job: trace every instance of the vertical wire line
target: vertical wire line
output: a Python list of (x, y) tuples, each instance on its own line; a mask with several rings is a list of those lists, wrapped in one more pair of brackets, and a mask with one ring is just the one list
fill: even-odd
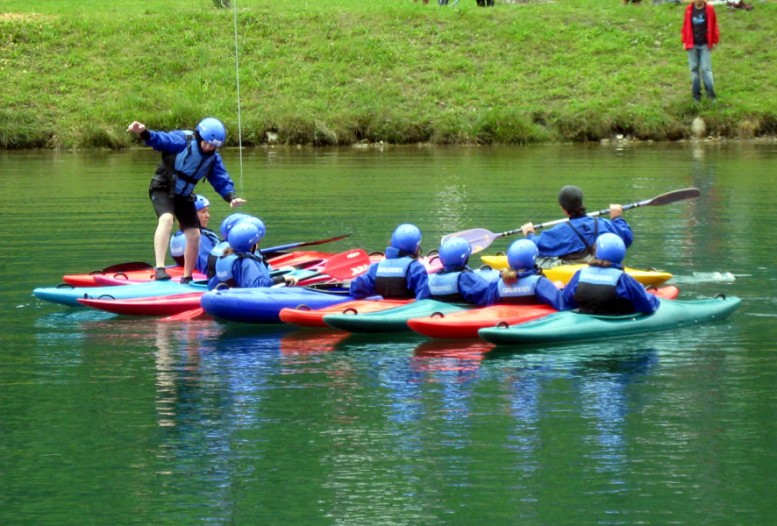
[(237, 15), (237, 0), (232, 0), (233, 10), (234, 31), (235, 53), (236, 96), (237, 104), (238, 138), (239, 153), (240, 185), (240, 192), (243, 193), (243, 164), (242, 131), (241, 109), (239, 56), (238, 34)]

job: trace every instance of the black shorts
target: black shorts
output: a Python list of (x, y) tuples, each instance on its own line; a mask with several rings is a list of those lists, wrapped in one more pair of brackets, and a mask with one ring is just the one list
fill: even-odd
[(182, 230), (193, 228), (200, 228), (199, 220), (194, 202), (194, 195), (184, 197), (176, 195), (171, 198), (167, 189), (149, 190), (149, 195), (158, 218), (165, 213), (170, 213), (174, 215)]

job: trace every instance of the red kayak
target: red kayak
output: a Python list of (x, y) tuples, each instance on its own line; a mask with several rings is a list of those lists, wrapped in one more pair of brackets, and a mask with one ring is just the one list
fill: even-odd
[[(78, 287), (83, 287), (117, 285), (125, 285), (129, 283), (150, 281), (154, 279), (155, 267), (143, 262), (130, 262), (107, 267), (101, 270), (78, 274), (68, 274), (63, 276), (63, 282)], [(309, 268), (324, 264), (333, 254), (328, 252), (312, 251), (298, 251), (279, 255), (268, 259), (268, 263), (275, 268), (291, 266), (301, 269)], [(174, 279), (182, 277), (183, 273), (183, 266), (167, 266), (166, 271)], [(205, 275), (195, 272), (193, 276), (195, 280), (206, 279)]]
[(101, 299), (79, 298), (78, 301), (85, 306), (121, 315), (150, 316), (169, 316), (200, 307), (200, 299), (205, 292), (193, 292), (166, 296), (158, 296), (118, 300), (114, 299)]
[[(95, 279), (98, 277), (114, 277), (118, 279), (122, 279), (126, 282), (135, 281), (149, 281), (154, 279), (155, 270), (154, 267), (146, 263), (138, 262), (131, 262), (107, 267), (101, 270), (78, 274), (68, 274), (63, 276), (63, 282), (76, 287), (83, 287), (104, 286), (104, 283), (100, 283)], [(165, 269), (173, 278), (177, 277), (180, 278), (183, 274), (183, 266), (170, 266)]]
[[(479, 329), (504, 324), (513, 325), (533, 320), (547, 315), (556, 312), (552, 307), (545, 305), (495, 305), (486, 307), (455, 312), (447, 314), (436, 313), (426, 317), (410, 319), (407, 323), (411, 330), (428, 337), (453, 339), (468, 338), (477, 338)], [(678, 296), (679, 290), (673, 286), (667, 286), (649, 291), (664, 299), (673, 299)]]
[(403, 305), (415, 300), (409, 299), (405, 300), (354, 300), (314, 310), (305, 307), (289, 308), (283, 308), (279, 313), (280, 320), (285, 323), (295, 325), (300, 327), (317, 328), (326, 328), (330, 327), (322, 321), (324, 316), (330, 314), (355, 314), (379, 311), (389, 309)]

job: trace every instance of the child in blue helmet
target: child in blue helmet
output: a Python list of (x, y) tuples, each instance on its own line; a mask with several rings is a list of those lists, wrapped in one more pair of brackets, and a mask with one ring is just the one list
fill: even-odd
[[(209, 200), (205, 197), (201, 195), (197, 195), (195, 199), (195, 206), (200, 225), (200, 244), (198, 257), (194, 269), (203, 274), (207, 273), (209, 256), (214, 247), (220, 242), (219, 236), (214, 231), (207, 228), (210, 219), (209, 206)], [(186, 242), (186, 238), (183, 231), (179, 230), (171, 237), (170, 244), (170, 253), (176, 264), (183, 266)]]
[(422, 237), (421, 232), (414, 224), (401, 224), (395, 230), (386, 251), (384, 259), (371, 265), (367, 272), (353, 279), (350, 284), (349, 289), (350, 295), (356, 298), (364, 298), (370, 296), (379, 295), (386, 299), (425, 299), (429, 297), (428, 276), (426, 269), (422, 263), (417, 260)]
[(296, 284), (296, 278), (289, 275), (272, 277), (269, 268), (257, 248), (266, 231), (265, 225), (260, 219), (250, 216), (242, 219), (229, 230), (228, 237), (229, 248), (217, 260), (215, 266), (215, 275), (208, 281), (208, 288), (212, 290), (222, 285), (232, 288), (244, 288), (267, 287), (283, 283), (290, 285)]
[(624, 242), (626, 247), (630, 246), (633, 240), (633, 234), (630, 226), (622, 216), (622, 205), (611, 203), (609, 213), (610, 219), (588, 216), (583, 201), (583, 193), (580, 187), (569, 185), (561, 188), (558, 197), (558, 202), (565, 214), (569, 217), (569, 221), (557, 225), (536, 235), (533, 223), (527, 223), (521, 226), (523, 234), (537, 245), (539, 252), (537, 260), (538, 265), (543, 268), (551, 268), (558, 265), (570, 263), (587, 263), (595, 256), (594, 244), (599, 235), (608, 232), (618, 235)]
[(637, 313), (651, 314), (659, 307), (659, 301), (657, 297), (647, 292), (643, 285), (623, 270), (622, 262), (626, 253), (626, 248), (622, 238), (612, 233), (604, 233), (596, 239), (596, 258), (586, 266), (575, 273), (564, 290), (564, 298), (570, 308), (577, 308), (582, 313), (619, 315)]
[(488, 304), (505, 304), (528, 305), (546, 304), (558, 310), (565, 310), (566, 306), (562, 292), (555, 284), (542, 274), (536, 263), (538, 248), (531, 240), (521, 239), (511, 244), (507, 253), (509, 268), (502, 272), (499, 280), (490, 286)]
[(177, 219), (186, 237), (182, 283), (189, 282), (199, 253), (200, 233), (194, 200), (194, 188), (201, 179), (206, 179), (232, 208), (245, 204), (245, 200), (236, 196), (233, 183), (224, 166), (217, 148), (223, 145), (226, 138), (226, 129), (218, 119), (208, 117), (202, 120), (197, 126), (194, 132), (181, 130), (166, 132), (148, 130), (144, 124), (137, 121), (131, 123), (126, 131), (140, 136), (147, 145), (162, 153), (162, 159), (149, 186), (149, 195), (158, 218), (154, 239), (156, 280), (171, 279), (164, 268), (166, 254), (174, 219)]
[(429, 285), (430, 297), (435, 300), (456, 303), (466, 303), (479, 306), (487, 305), (489, 297), (489, 281), (479, 273), (472, 271), (467, 264), (472, 252), (471, 246), (464, 238), (454, 237), (445, 241), (439, 249), (439, 256), (443, 266), (441, 270), (429, 276)]

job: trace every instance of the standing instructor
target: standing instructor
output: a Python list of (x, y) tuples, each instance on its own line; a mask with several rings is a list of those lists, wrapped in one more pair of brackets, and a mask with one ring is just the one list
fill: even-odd
[(703, 82), (708, 99), (715, 101), (716, 97), (711, 60), (711, 51), (718, 45), (720, 34), (714, 8), (704, 0), (693, 0), (686, 8), (681, 34), (683, 44), (688, 56), (688, 62), (691, 74), (692, 94), (694, 101), (699, 102), (701, 98), (701, 85)]
[(190, 282), (199, 251), (200, 237), (200, 225), (195, 205), (194, 187), (203, 178), (207, 179), (217, 193), (233, 208), (245, 204), (245, 200), (236, 196), (233, 183), (223, 164), (218, 148), (224, 144), (226, 137), (226, 129), (218, 119), (209, 117), (202, 120), (193, 132), (186, 130), (176, 130), (168, 132), (148, 130), (144, 124), (137, 121), (132, 122), (126, 130), (142, 138), (146, 145), (162, 153), (162, 160), (156, 170), (149, 187), (149, 195), (158, 219), (154, 240), (155, 264), (156, 269), (155, 280), (171, 279), (165, 269), (165, 259), (174, 221), (178, 220), (186, 239), (182, 283)]

